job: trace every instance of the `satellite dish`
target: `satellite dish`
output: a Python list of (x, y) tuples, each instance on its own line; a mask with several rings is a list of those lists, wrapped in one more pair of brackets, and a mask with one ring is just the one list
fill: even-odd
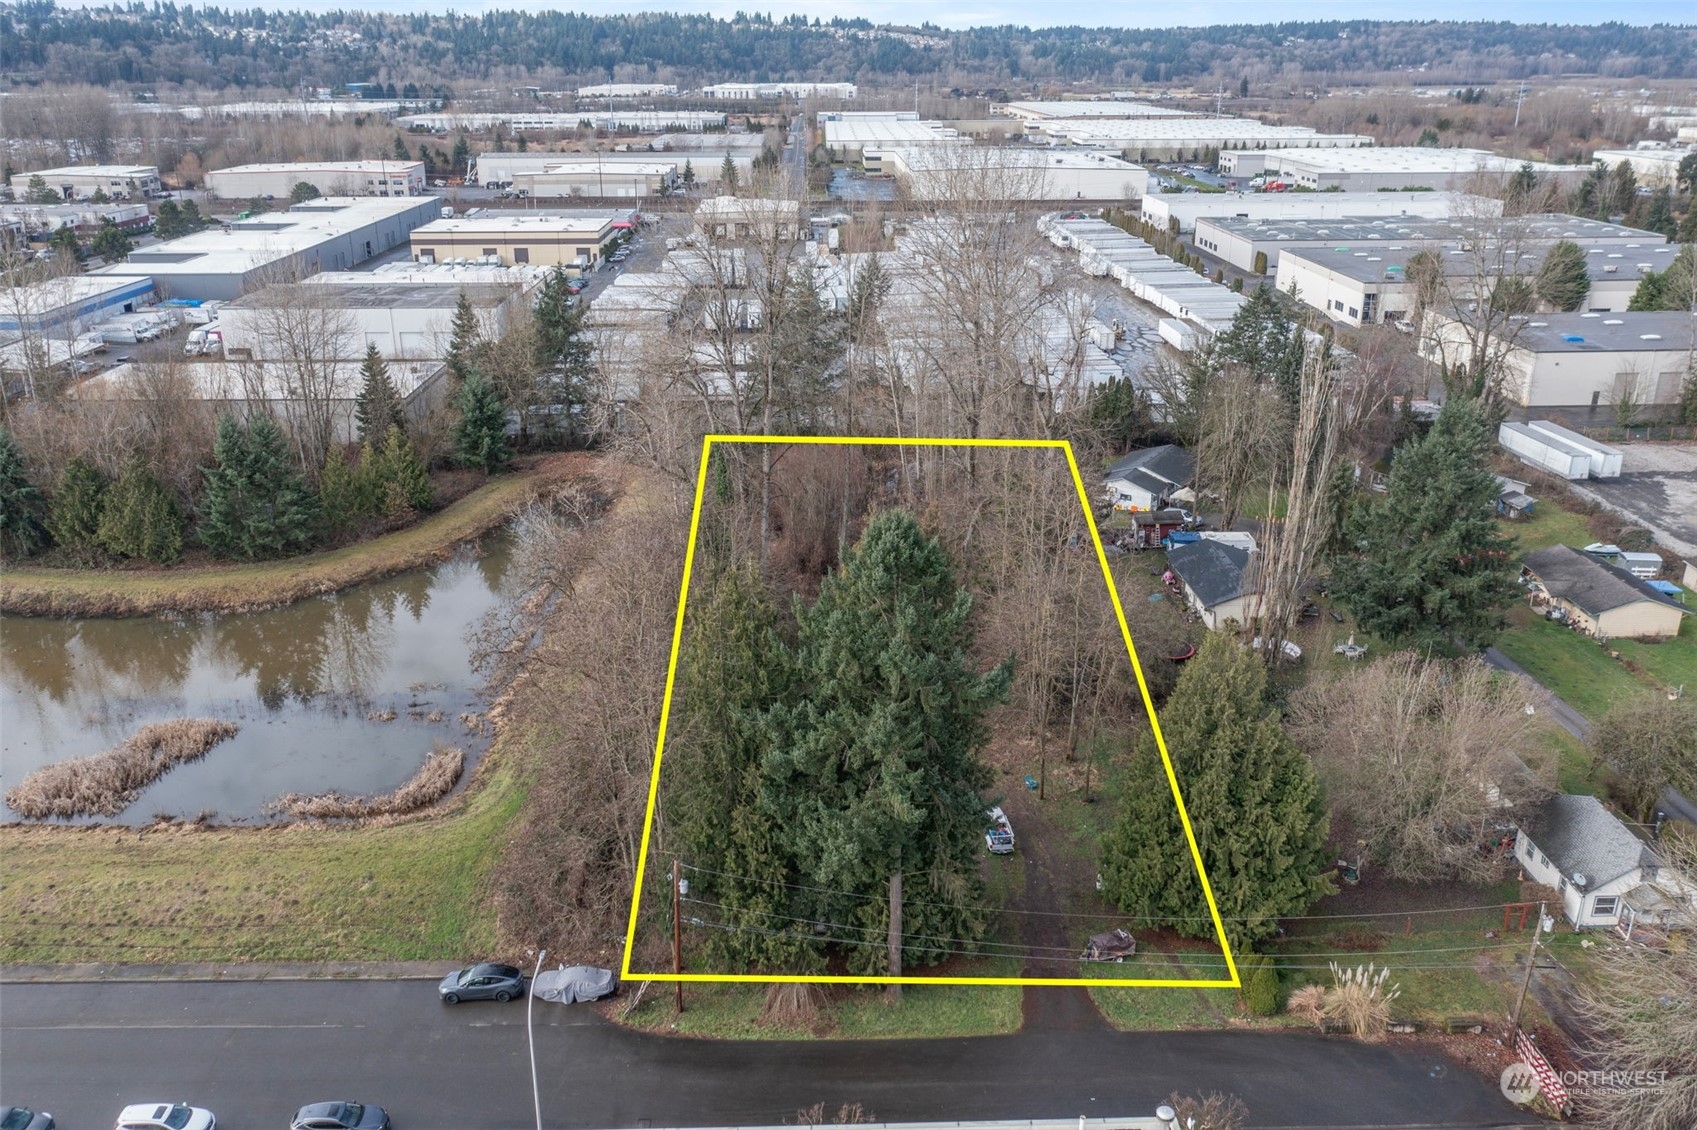
[(1587, 879), (1584, 873), (1580, 872), (1575, 872), (1572, 877), (1572, 881), (1575, 886), (1582, 889), (1586, 886)]

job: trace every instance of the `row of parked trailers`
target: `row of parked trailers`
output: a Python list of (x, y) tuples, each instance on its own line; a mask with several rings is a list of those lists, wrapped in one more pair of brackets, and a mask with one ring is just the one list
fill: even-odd
[(1498, 443), (1524, 462), (1569, 480), (1619, 478), (1622, 467), (1622, 453), (1620, 449), (1609, 446), (1549, 421), (1532, 421), (1521, 423), (1510, 421), (1499, 425)]
[(1081, 269), (1096, 277), (1110, 277), (1138, 298), (1177, 319), (1188, 321), (1209, 332), (1219, 332), (1228, 326), (1246, 300), (1242, 295), (1214, 282), (1154, 250), (1147, 242), (1099, 219), (1047, 219), (1043, 223), (1045, 233), (1054, 245), (1078, 249)]

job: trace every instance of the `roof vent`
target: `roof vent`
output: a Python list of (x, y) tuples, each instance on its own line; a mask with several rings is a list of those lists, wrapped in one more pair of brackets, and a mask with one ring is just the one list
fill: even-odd
[(1622, 319), (1604, 319), (1603, 325), (1619, 325), (1624, 324)]
[(1649, 341), (1657, 341), (1662, 340), (1662, 335), (1653, 333), (1646, 334), (1641, 334), (1639, 339)]
[(1548, 322), (1538, 321), (1533, 321), (1528, 323), (1528, 326), (1532, 328), (1545, 328), (1548, 326)]
[(1585, 340), (1581, 335), (1564, 335), (1563, 338), (1564, 342), (1573, 343), (1579, 343)]
[(1604, 273), (1617, 273), (1619, 269), (1618, 264), (1608, 264), (1603, 267)]
[(1579, 315), (1583, 318), (1599, 318), (1601, 313), (1594, 312), (1589, 312)]

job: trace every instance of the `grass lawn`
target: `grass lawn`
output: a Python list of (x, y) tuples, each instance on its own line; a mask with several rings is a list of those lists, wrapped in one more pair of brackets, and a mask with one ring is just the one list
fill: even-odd
[(135, 829), (14, 826), (0, 827), (0, 855), (6, 860), (6, 881), (0, 892), (0, 963), (286, 962), (453, 959), (492, 951), (495, 921), (487, 909), (486, 882), (525, 792), (503, 756), (458, 806), (441, 815), (383, 826), (336, 828), (309, 825), (204, 830), (182, 827)]
[[(1666, 681), (1651, 674), (1635, 675), (1591, 639), (1542, 618), (1523, 605), (1510, 610), (1510, 628), (1498, 640), (1496, 646), (1551, 691), (1590, 719), (1598, 719), (1618, 702), (1651, 692)], [(1677, 676), (1682, 670), (1693, 675), (1692, 682), (1697, 685), (1697, 672), (1692, 672), (1692, 665), (1697, 663), (1697, 628), (1688, 621), (1678, 639), (1664, 644), (1629, 644), (1632, 657), (1644, 657), (1643, 662), (1655, 665), (1655, 670)], [(1612, 645), (1626, 657), (1628, 648)]]
[(1523, 553), (1559, 544), (1581, 548), (1595, 540), (1590, 533), (1587, 516), (1563, 509), (1552, 500), (1539, 500), (1530, 517), (1512, 521), (1498, 521), (1498, 528), (1502, 533), (1515, 537)]
[[(900, 1002), (891, 1003), (880, 986), (821, 986), (830, 999), (811, 1029), (765, 1024), (759, 1019), (768, 989), (764, 984), (709, 983), (685, 985), (685, 1012), (676, 1012), (673, 985), (652, 982), (634, 1012), (618, 1018), (636, 1028), (678, 1034), (730, 1039), (867, 1038), (933, 1038), (1002, 1034), (1016, 1031), (1021, 1023), (1022, 990), (1019, 986), (906, 985)], [(1018, 976), (1019, 962), (1009, 959), (986, 959), (950, 969), (953, 974), (963, 976)]]
[[(1697, 693), (1697, 616), (1687, 616), (1682, 621), (1679, 635), (1673, 639), (1658, 643), (1633, 640), (1613, 640), (1611, 646), (1620, 653), (1624, 661), (1631, 663), (1664, 689), (1685, 687)], [(1697, 612), (1697, 603), (1687, 594), (1684, 601)]]
[(594, 464), (583, 456), (552, 456), (532, 470), (497, 477), (440, 511), (403, 530), (333, 550), (279, 561), (212, 567), (84, 570), (29, 568), (0, 570), (0, 612), (19, 615), (72, 616), (145, 615), (168, 611), (228, 611), (272, 607), (418, 567), (440, 558), (458, 544), (488, 532), (548, 484), (589, 470)]

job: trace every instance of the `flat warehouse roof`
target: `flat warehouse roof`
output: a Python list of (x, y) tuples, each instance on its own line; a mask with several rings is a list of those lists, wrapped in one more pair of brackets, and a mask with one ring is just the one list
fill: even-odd
[(540, 235), (596, 234), (609, 227), (624, 215), (611, 213), (597, 216), (574, 216), (539, 213), (517, 213), (506, 215), (486, 215), (435, 220), (413, 230), (414, 238), (475, 234), (506, 235), (529, 234)]
[(1033, 122), (1033, 128), (1080, 143), (1130, 141), (1191, 142), (1197, 140), (1241, 140), (1252, 141), (1301, 140), (1330, 141), (1340, 145), (1368, 147), (1374, 143), (1370, 136), (1350, 134), (1322, 134), (1308, 127), (1294, 126), (1274, 126), (1247, 119), (1186, 118), (1174, 120), (1062, 120)]
[(1456, 173), (1483, 170), (1494, 172), (1514, 172), (1529, 162), (1535, 172), (1572, 174), (1585, 171), (1583, 166), (1564, 166), (1506, 157), (1484, 150), (1470, 149), (1444, 149), (1416, 147), (1371, 147), (1349, 150), (1296, 148), (1271, 150), (1267, 154), (1269, 164), (1276, 162), (1284, 166), (1299, 165), (1311, 171), (1337, 173), (1412, 172)]
[(304, 173), (327, 172), (349, 172), (398, 174), (415, 170), (423, 172), (423, 162), (415, 161), (391, 160), (387, 161), (369, 160), (365, 161), (331, 162), (266, 163), (247, 164), (208, 171), (207, 175), (230, 174)]
[(1637, 352), (1686, 351), (1691, 347), (1697, 316), (1676, 312), (1633, 312), (1614, 314), (1551, 314), (1533, 316), (1517, 340), (1516, 346), (1536, 352)]
[(941, 122), (880, 119), (850, 119), (824, 122), (825, 144), (866, 144), (891, 146), (903, 142), (923, 144), (958, 140), (958, 131)]
[[(1422, 246), (1416, 243), (1380, 245), (1370, 242), (1367, 247), (1351, 246), (1290, 248), (1281, 252), (1281, 261), (1313, 263), (1362, 282), (1405, 282), (1408, 261), (1425, 250), (1437, 256), (1447, 277), (1467, 277), (1481, 265), (1495, 275), (1498, 264), (1506, 268), (1506, 254), (1500, 256), (1486, 249), (1481, 258), (1453, 243)], [(1593, 281), (1639, 281), (1647, 271), (1665, 270), (1673, 261), (1674, 245), (1618, 252), (1602, 247), (1590, 249), (1586, 257), (1587, 272)], [(1529, 277), (1537, 273), (1552, 244), (1540, 243), (1518, 251), (1515, 274)]]
[[(1343, 215), (1328, 219), (1312, 217), (1251, 217), (1229, 216), (1199, 218), (1198, 223), (1205, 223), (1235, 235), (1265, 241), (1306, 240), (1456, 239), (1472, 235), (1479, 226), (1475, 221), (1409, 216)], [(1631, 240), (1654, 246), (1666, 244), (1666, 236), (1620, 225), (1561, 214), (1537, 214), (1500, 221), (1493, 218), (1486, 222), (1490, 232), (1541, 239), (1617, 240), (1631, 245)]]
[(27, 182), (31, 176), (51, 177), (56, 176), (136, 177), (158, 176), (158, 166), (102, 165), (87, 165), (85, 166), (67, 166), (16, 174), (11, 178), (15, 182)]
[[(445, 286), (437, 284), (374, 281), (362, 284), (321, 285), (288, 297), (289, 302), (305, 302), (316, 308), (427, 309), (454, 310), (462, 293), (473, 306), (496, 307), (509, 297), (511, 293), (496, 286), (478, 285)], [(224, 310), (269, 309), (275, 304), (270, 290), (262, 290), (227, 303)]]
[(1051, 101), (1038, 100), (1011, 102), (1005, 107), (1006, 113), (1026, 115), (1048, 119), (1126, 118), (1175, 118), (1199, 116), (1198, 112), (1140, 102), (1124, 101)]

